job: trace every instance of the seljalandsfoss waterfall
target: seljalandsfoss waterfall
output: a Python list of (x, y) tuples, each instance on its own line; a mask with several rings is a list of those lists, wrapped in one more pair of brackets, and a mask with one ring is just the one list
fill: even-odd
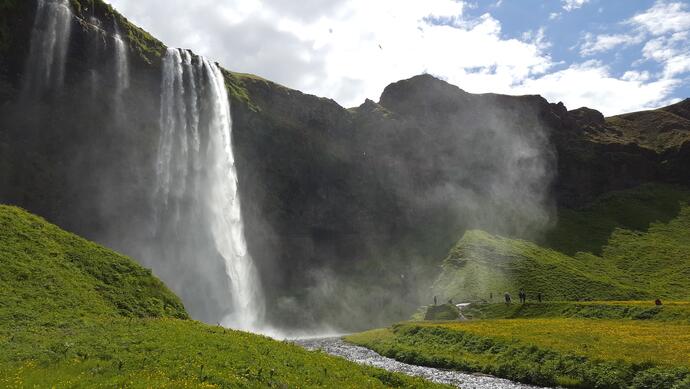
[[(222, 325), (247, 330), (257, 329), (263, 319), (264, 305), (257, 271), (247, 250), (241, 213), (232, 145), (230, 107), (223, 76), (217, 65), (204, 58), (194, 56), (187, 50), (169, 49), (163, 61), (160, 127), (161, 133), (157, 159), (156, 212), (158, 233), (175, 239), (176, 253), (182, 253), (199, 268), (211, 269), (213, 264), (205, 263), (221, 257), (228, 284), (214, 290), (217, 298), (226, 300)], [(187, 235), (180, 241), (174, 237), (177, 233)], [(210, 245), (218, 254), (213, 255)], [(164, 252), (176, 255), (168, 249)]]

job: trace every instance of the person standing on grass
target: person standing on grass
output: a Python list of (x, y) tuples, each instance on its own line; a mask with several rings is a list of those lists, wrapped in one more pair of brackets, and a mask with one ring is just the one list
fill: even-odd
[(542, 293), (540, 292), (538, 292), (537, 297), (538, 302), (541, 303), (542, 301)]
[(506, 291), (504, 295), (505, 301), (506, 304), (511, 304), (511, 297), (509, 293), (507, 292)]
[(526, 301), (526, 294), (523, 289), (520, 289), (519, 293), (519, 297), (521, 304), (524, 304)]

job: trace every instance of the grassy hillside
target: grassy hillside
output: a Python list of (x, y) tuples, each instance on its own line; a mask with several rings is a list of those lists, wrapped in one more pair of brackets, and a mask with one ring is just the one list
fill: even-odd
[(40, 218), (14, 207), (0, 206), (0, 324), (7, 325), (30, 323), (73, 321), (91, 316), (158, 317), (188, 318), (181, 301), (146, 269), (138, 265), (132, 260), (64, 231)]
[(661, 185), (646, 185), (636, 189), (608, 194), (583, 210), (560, 210), (558, 223), (546, 236), (541, 245), (527, 241), (494, 236), (481, 231), (469, 231), (450, 252), (443, 265), (443, 270), (434, 287), (434, 293), (444, 298), (452, 297), (456, 300), (487, 300), (500, 301), (505, 291), (512, 293), (515, 300), (518, 289), (524, 288), (533, 300), (539, 291), (548, 300), (575, 300), (598, 299), (610, 300), (663, 299), (690, 299), (690, 192), (676, 187)]
[(487, 373), (529, 383), (578, 388), (671, 388), (680, 389), (690, 387), (690, 360), (686, 357), (690, 352), (690, 323), (631, 320), (602, 320), (563, 318), (534, 318), (536, 319), (484, 320), (466, 322), (408, 323), (396, 325), (387, 329), (375, 330), (346, 337), (348, 341), (370, 348), (382, 354), (405, 362), (429, 366)]
[(180, 300), (147, 270), (125, 257), (59, 229), (40, 218), (14, 207), (0, 206), (0, 364), (0, 387), (279, 387), (437, 387), (422, 380), (361, 366), (316, 352), (309, 352), (297, 346), (256, 335), (214, 327), (189, 320)]
[(592, 131), (587, 134), (590, 139), (603, 143), (617, 143), (626, 144), (633, 143), (660, 152), (679, 146), (690, 141), (690, 98), (670, 106), (658, 109), (631, 113), (606, 118), (605, 125), (598, 131)]
[(463, 315), (469, 319), (505, 319), (528, 318), (582, 318), (648, 320), (668, 322), (672, 321), (690, 324), (690, 302), (664, 301), (662, 306), (655, 306), (652, 301), (589, 301), (585, 302), (552, 302), (517, 304), (508, 305), (503, 303), (485, 304), (473, 304), (463, 309)]

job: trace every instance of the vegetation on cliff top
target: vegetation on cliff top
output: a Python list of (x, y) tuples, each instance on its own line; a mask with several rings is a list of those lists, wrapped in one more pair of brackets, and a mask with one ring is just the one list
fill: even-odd
[(593, 140), (603, 143), (633, 143), (660, 152), (677, 147), (690, 141), (690, 98), (670, 106), (652, 110), (637, 112), (614, 116), (606, 119), (606, 130), (593, 132), (588, 135)]
[(100, 0), (70, 0), (72, 8), (76, 15), (82, 20), (88, 20), (89, 16), (95, 15), (100, 19), (102, 23), (111, 20), (115, 22), (122, 32), (129, 44), (131, 50), (139, 56), (144, 61), (149, 64), (158, 62), (166, 50), (166, 46), (143, 29), (131, 23), (110, 5)]
[(256, 335), (214, 327), (189, 320), (180, 300), (147, 270), (130, 259), (64, 231), (40, 218), (14, 207), (0, 206), (0, 351), (0, 387), (18, 387), (293, 387), (437, 387), (422, 380), (358, 365), (317, 352), (309, 352), (297, 346)]

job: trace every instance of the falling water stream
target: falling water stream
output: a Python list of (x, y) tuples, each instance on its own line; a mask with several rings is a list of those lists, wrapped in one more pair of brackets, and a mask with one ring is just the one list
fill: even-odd
[(71, 30), (72, 14), (68, 0), (38, 0), (34, 24), (32, 29), (30, 49), (26, 69), (23, 94), (25, 98), (36, 98), (47, 92), (59, 90), (64, 83), (66, 62)]
[(115, 76), (116, 78), (114, 94), (115, 108), (115, 116), (118, 121), (124, 121), (126, 118), (126, 112), (124, 108), (124, 92), (129, 88), (130, 84), (129, 64), (128, 57), (127, 47), (120, 33), (119, 29), (116, 24), (115, 29), (116, 33), (113, 37), (115, 56)]
[[(172, 223), (182, 230), (199, 234), (207, 231), (216, 250), (222, 259), (227, 282), (224, 298), (230, 302), (228, 311), (220, 324), (233, 328), (258, 331), (263, 319), (264, 303), (257, 271), (247, 250), (239, 198), (231, 135), (232, 123), (229, 102), (224, 78), (218, 66), (204, 58), (194, 56), (187, 50), (169, 49), (164, 59), (160, 117), (161, 135), (158, 149), (156, 202), (159, 223)], [(201, 256), (188, 261), (214, 261), (212, 257)]]

